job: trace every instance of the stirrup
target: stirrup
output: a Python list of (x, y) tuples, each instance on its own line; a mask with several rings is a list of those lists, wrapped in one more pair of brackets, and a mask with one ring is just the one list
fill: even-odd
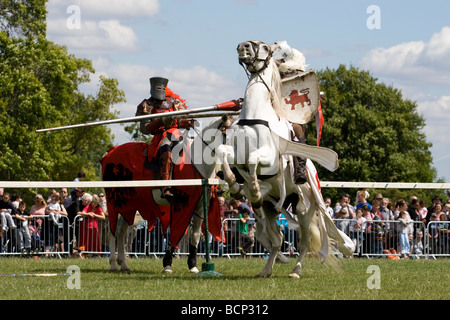
[(162, 189), (162, 197), (166, 199), (167, 200), (171, 200), (175, 197), (174, 196), (172, 192), (170, 187), (166, 187)]

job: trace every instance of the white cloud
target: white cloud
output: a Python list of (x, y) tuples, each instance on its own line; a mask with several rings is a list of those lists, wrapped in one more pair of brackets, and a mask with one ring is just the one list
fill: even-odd
[[(97, 90), (99, 76), (103, 75), (110, 78), (116, 78), (119, 82), (119, 89), (124, 91), (127, 101), (117, 105), (114, 108), (120, 112), (119, 118), (126, 118), (134, 116), (137, 106), (142, 100), (150, 97), (150, 87), (149, 78), (156, 76), (165, 77), (169, 79), (168, 87), (185, 99), (188, 106), (193, 109), (206, 106), (213, 105), (242, 97), (244, 89), (230, 79), (206, 68), (202, 66), (194, 66), (190, 68), (178, 69), (168, 67), (159, 69), (154, 69), (142, 64), (121, 63), (117, 64), (113, 64), (107, 59), (104, 58), (94, 59), (93, 63), (96, 73), (88, 84), (84, 84), (82, 88), (82, 92), (94, 94)], [(122, 126), (116, 125), (111, 125), (111, 128), (116, 138), (114, 143), (118, 144), (129, 142), (129, 135), (125, 133)]]
[(82, 19), (90, 20), (103, 19), (109, 20), (112, 19), (126, 19), (140, 17), (149, 17), (153, 16), (159, 12), (160, 6), (158, 0), (73, 0), (69, 2), (64, 0), (48, 0), (47, 7), (49, 13), (57, 18), (62, 18), (67, 16), (67, 8), (73, 5), (79, 7)]
[(59, 0), (50, 0), (47, 5), (48, 14), (47, 19), (47, 37), (51, 40), (59, 44), (66, 45), (72, 53), (79, 54), (113, 54), (127, 52), (134, 52), (138, 50), (138, 37), (132, 28), (124, 24), (124, 21), (131, 21), (135, 18), (146, 18), (151, 17), (159, 12), (159, 4), (158, 0), (98, 0), (94, 1), (80, 0), (70, 2)]
[(450, 98), (448, 88), (450, 84), (450, 27), (446, 26), (436, 33), (427, 41), (420, 41), (404, 42), (388, 48), (377, 48), (369, 52), (362, 60), (360, 64), (361, 68), (369, 71), (382, 81), (395, 84), (394, 86), (401, 89), (405, 97), (418, 103), (418, 112), (425, 118), (426, 124), (423, 130), (427, 138), (434, 146), (430, 149), (434, 160), (434, 165), (438, 171), (438, 177), (442, 177), (450, 183), (450, 167), (448, 163), (450, 144), (448, 124), (450, 123)]
[(68, 46), (70, 52), (78, 54), (85, 54), (89, 53), (100, 54), (114, 54), (124, 52), (132, 52), (137, 50), (138, 38), (132, 28), (122, 25), (118, 20), (86, 21), (82, 22), (79, 29), (70, 29), (66, 28), (66, 20), (49, 20), (47, 24), (47, 38), (59, 44)]
[(378, 75), (392, 78), (411, 83), (450, 85), (450, 52), (450, 27), (443, 27), (440, 32), (433, 34), (428, 42), (420, 41), (407, 42), (396, 45), (389, 48), (377, 48), (370, 51), (362, 60), (360, 64), (363, 69), (367, 69)]
[(440, 145), (444, 144), (447, 145), (446, 149), (449, 150), (448, 146), (450, 146), (449, 142), (449, 136), (450, 112), (450, 96), (442, 96), (440, 97), (430, 97), (426, 100), (418, 101), (418, 110), (426, 119), (427, 126), (425, 128), (425, 132), (427, 137), (431, 137), (434, 145)]

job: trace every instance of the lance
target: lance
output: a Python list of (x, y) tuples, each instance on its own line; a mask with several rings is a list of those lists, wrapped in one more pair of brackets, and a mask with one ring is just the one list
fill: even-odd
[(234, 100), (230, 101), (219, 104), (212, 106), (203, 107), (195, 109), (190, 109), (154, 114), (144, 115), (126, 118), (119, 119), (115, 119), (92, 122), (88, 122), (79, 124), (56, 127), (53, 128), (39, 129), (36, 130), (37, 133), (42, 132), (62, 130), (76, 128), (120, 123), (132, 122), (136, 122), (144, 120), (149, 120), (154, 118), (173, 117), (188, 115), (192, 117), (198, 113), (216, 111), (226, 111), (226, 112), (239, 111), (242, 106), (242, 100)]

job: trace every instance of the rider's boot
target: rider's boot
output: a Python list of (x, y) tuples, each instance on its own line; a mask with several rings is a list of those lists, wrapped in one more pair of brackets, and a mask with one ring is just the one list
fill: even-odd
[[(161, 154), (160, 159), (160, 179), (163, 180), (169, 180), (171, 175), (171, 158), (172, 154), (171, 151), (165, 151)], [(163, 197), (168, 200), (172, 200), (174, 196), (172, 192), (171, 187), (163, 187), (162, 190), (162, 197)]]
[(302, 184), (306, 182), (307, 182), (306, 170), (306, 160), (305, 158), (297, 157), (293, 156), (294, 172), (294, 180), (295, 184)]

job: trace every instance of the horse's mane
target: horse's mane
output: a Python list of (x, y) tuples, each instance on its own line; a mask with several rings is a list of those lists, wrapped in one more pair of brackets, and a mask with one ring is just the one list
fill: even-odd
[(271, 58), (271, 62), (268, 67), (272, 67), (272, 75), (270, 93), (271, 102), (274, 109), (274, 110), (280, 119), (281, 118), (285, 117), (285, 113), (282, 107), (282, 103), (281, 82), (280, 72), (274, 60), (272, 59)]

